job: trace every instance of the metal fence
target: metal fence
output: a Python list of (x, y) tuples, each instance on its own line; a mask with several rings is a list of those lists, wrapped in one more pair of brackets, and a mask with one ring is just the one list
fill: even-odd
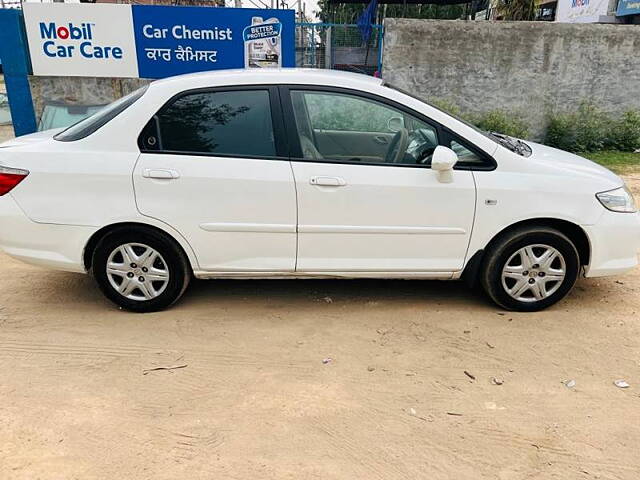
[(383, 25), (372, 25), (372, 30), (368, 42), (364, 40), (357, 25), (353, 24), (307, 23), (296, 23), (296, 66), (306, 68), (321, 68), (343, 70), (373, 75), (377, 72), (381, 72), (382, 61)]

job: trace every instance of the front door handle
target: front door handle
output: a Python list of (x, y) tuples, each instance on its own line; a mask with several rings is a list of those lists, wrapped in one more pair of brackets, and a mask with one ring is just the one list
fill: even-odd
[(317, 176), (310, 179), (310, 184), (320, 186), (330, 186), (337, 187), (346, 185), (346, 182), (343, 178), (337, 177), (321, 176)]
[(162, 179), (176, 179), (180, 177), (180, 175), (177, 171), (173, 170), (165, 169), (145, 169), (143, 172), (143, 178)]
[(380, 135), (374, 137), (374, 141), (382, 145), (385, 145), (389, 143), (389, 141), (387, 137)]

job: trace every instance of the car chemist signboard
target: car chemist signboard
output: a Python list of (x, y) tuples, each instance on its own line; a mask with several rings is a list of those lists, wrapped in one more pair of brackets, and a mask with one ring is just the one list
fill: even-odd
[(24, 3), (25, 25), (34, 75), (65, 76), (120, 77), (160, 78), (178, 74), (217, 69), (287, 67), (295, 66), (294, 37), (295, 33), (294, 12), (290, 10), (249, 9), (98, 4), (58, 4)]

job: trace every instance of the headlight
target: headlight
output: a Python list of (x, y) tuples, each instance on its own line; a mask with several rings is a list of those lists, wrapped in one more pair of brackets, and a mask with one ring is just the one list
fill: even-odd
[(616, 212), (633, 213), (637, 211), (637, 210), (633, 196), (626, 186), (624, 186), (613, 190), (597, 193), (596, 196), (602, 205), (609, 210)]

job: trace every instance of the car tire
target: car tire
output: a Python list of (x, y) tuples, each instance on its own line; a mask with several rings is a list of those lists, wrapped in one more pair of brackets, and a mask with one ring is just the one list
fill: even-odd
[(541, 310), (554, 304), (566, 296), (576, 282), (580, 268), (580, 259), (576, 247), (568, 237), (556, 229), (541, 226), (520, 228), (507, 233), (498, 238), (487, 251), (481, 272), (481, 283), (485, 291), (494, 302), (508, 310), (528, 312)]
[(151, 229), (126, 227), (109, 232), (98, 242), (92, 257), (91, 272), (104, 295), (115, 304), (127, 310), (140, 313), (159, 311), (171, 306), (183, 295), (191, 280), (191, 270), (186, 256), (178, 244), (166, 235)]

